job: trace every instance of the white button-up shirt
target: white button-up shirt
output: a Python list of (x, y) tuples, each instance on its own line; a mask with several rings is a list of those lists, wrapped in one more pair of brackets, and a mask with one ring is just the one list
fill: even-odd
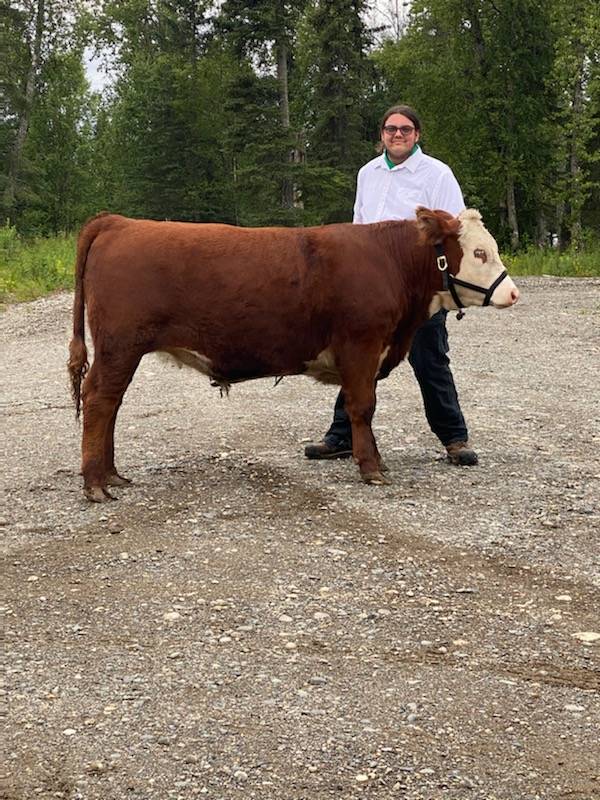
[(402, 163), (391, 169), (387, 165), (384, 154), (375, 158), (362, 167), (358, 174), (353, 223), (369, 223), (397, 219), (414, 219), (416, 208), (421, 205), (431, 209), (442, 209), (455, 216), (465, 209), (464, 199), (459, 185), (450, 168), (439, 160), (425, 154), (419, 148)]

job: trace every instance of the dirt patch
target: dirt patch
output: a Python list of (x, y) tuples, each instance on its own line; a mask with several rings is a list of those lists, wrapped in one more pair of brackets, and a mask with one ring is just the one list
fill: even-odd
[(449, 321), (454, 373), (481, 466), (455, 469), (447, 464), (424, 419), (416, 382), (405, 364), (380, 386), (375, 431), (393, 480), (391, 487), (365, 487), (351, 462), (306, 462), (302, 443), (326, 430), (336, 392), (301, 378), (243, 384), (225, 400), (198, 375), (147, 357), (126, 396), (117, 431), (117, 464), (135, 483), (114, 503), (92, 507), (83, 500), (78, 469), (80, 431), (74, 421), (65, 368), (71, 299), (67, 294), (8, 309), (0, 315), (2, 498), (2, 599), (5, 726), (0, 744), (5, 798), (61, 797), (100, 800), (127, 798), (376, 798), (513, 800), (600, 798), (600, 643), (584, 643), (574, 634), (600, 631), (600, 413), (597, 375), (600, 352), (600, 280), (528, 279), (519, 281), (523, 300), (511, 312), (469, 311), (464, 321)]

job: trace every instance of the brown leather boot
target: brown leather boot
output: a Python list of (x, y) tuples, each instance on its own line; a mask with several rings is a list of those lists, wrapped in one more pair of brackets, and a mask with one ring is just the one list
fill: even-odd
[(304, 451), (305, 457), (309, 459), (329, 459), (348, 458), (352, 456), (352, 445), (346, 441), (342, 441), (333, 443), (323, 440), (322, 442), (307, 445)]
[(446, 445), (446, 450), (448, 455), (448, 459), (453, 465), (466, 466), (472, 466), (478, 464), (478, 458), (477, 454), (470, 446), (468, 442), (464, 441), (457, 441)]

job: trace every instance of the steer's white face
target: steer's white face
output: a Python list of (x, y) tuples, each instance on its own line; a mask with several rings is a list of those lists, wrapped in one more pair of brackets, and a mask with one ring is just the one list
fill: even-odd
[[(489, 288), (505, 269), (500, 257), (496, 242), (483, 224), (479, 212), (468, 208), (457, 217), (461, 223), (458, 239), (463, 255), (456, 278), (476, 285), (485, 289)], [(490, 304), (498, 308), (506, 308), (515, 304), (519, 296), (519, 291), (510, 277), (506, 276), (495, 289), (491, 297)], [(483, 305), (485, 294), (460, 286), (456, 286), (457, 293), (464, 306)], [(449, 293), (442, 300), (445, 308), (456, 308)]]

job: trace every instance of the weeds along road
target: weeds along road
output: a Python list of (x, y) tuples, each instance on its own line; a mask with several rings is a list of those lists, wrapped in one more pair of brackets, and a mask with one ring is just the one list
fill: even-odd
[(450, 467), (426, 425), (412, 371), (404, 364), (379, 386), (375, 432), (394, 483), (389, 487), (365, 487), (351, 462), (307, 462), (302, 455), (304, 440), (322, 435), (329, 422), (335, 391), (302, 377), (235, 385), (227, 400), (197, 374), (147, 356), (126, 396), (117, 431), (117, 466), (136, 482), (109, 505), (86, 505), (78, 473), (80, 430), (74, 420), (65, 367), (72, 296), (64, 294), (7, 309), (0, 314), (2, 599), (5, 724), (0, 741), (4, 798), (20, 800), (35, 798), (251, 798), (272, 799), (377, 798), (512, 800), (600, 798), (600, 503), (600, 280), (521, 279), (522, 300), (513, 311), (470, 310), (460, 323), (449, 317), (452, 366), (481, 465), (472, 469)]

